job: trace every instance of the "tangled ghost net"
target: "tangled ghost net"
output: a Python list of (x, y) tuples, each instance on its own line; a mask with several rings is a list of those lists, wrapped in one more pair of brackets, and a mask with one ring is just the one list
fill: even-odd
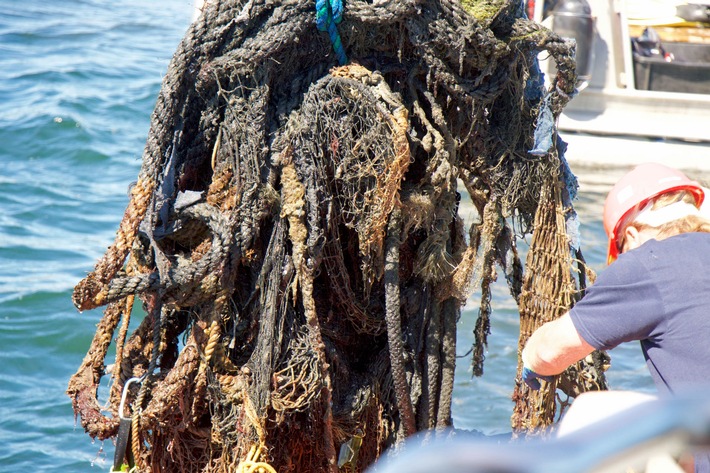
[[(456, 353), (456, 327), (462, 303), (477, 290), (482, 294), (472, 356), (474, 375), (482, 373), (490, 314), (491, 284), (501, 270), (521, 312), (521, 344), (535, 327), (567, 310), (583, 291), (588, 271), (566, 230), (575, 184), (561, 157), (553, 123), (575, 89), (573, 46), (524, 17), (518, 2), (433, 0), (366, 1), (319, 1), (225, 0), (211, 3), (187, 33), (174, 56), (157, 101), (139, 175), (113, 245), (73, 293), (79, 310), (107, 306), (89, 351), (67, 390), (88, 435), (101, 439), (119, 436), (119, 446), (140, 471), (363, 471), (389, 446), (420, 430), (450, 427)], [(540, 393), (530, 393), (517, 379), (513, 427), (519, 433), (554, 422), (556, 382)], [(557, 382), (568, 395), (604, 386), (603, 373), (583, 362)], [(556, 61), (558, 72), (549, 91), (543, 88), (536, 57), (544, 50)], [(467, 227), (457, 213), (463, 188), (479, 216)], [(516, 250), (516, 235), (533, 234), (525, 271)], [(137, 296), (147, 314), (132, 333), (127, 330)], [(96, 391), (105, 370), (112, 380), (108, 401), (100, 405)], [(106, 370), (107, 352), (115, 337), (116, 361)]]

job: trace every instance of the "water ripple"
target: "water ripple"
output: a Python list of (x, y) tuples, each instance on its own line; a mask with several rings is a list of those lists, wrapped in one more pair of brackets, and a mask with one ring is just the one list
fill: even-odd
[(72, 287), (87, 274), (111, 242), (128, 201), (127, 186), (136, 178), (154, 104), (168, 63), (186, 29), (192, 13), (191, 0), (167, 0), (107, 2), (100, 0), (0, 0), (0, 131), (0, 348), (0, 464), (4, 472), (47, 471), (84, 471), (93, 466), (108, 470), (104, 448), (111, 449), (111, 443), (93, 443), (75, 422), (66, 389), (68, 381), (83, 359), (100, 316), (100, 310), (79, 314), (71, 303)]

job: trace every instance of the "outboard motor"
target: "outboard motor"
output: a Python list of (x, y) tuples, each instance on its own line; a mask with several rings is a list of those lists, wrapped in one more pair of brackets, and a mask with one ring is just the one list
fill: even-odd
[(578, 78), (577, 89), (582, 90), (586, 87), (591, 79), (593, 60), (594, 21), (591, 12), (591, 8), (586, 0), (558, 0), (552, 11), (552, 30), (562, 37), (576, 40), (576, 71)]

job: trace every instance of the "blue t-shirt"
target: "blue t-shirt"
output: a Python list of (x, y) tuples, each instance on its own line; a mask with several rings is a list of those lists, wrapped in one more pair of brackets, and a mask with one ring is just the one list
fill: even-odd
[(686, 233), (659, 241), (651, 240), (636, 249), (620, 255), (619, 259), (602, 272), (583, 298), (569, 312), (575, 327), (584, 340), (597, 349), (608, 350), (624, 342), (639, 340), (651, 375), (662, 395), (708, 384), (710, 377), (710, 233)]
[[(685, 391), (696, 392), (710, 383), (710, 233), (686, 233), (659, 241), (652, 239), (636, 249), (620, 255), (619, 259), (602, 272), (583, 298), (570, 310), (570, 316), (577, 331), (584, 340), (596, 349), (609, 350), (624, 342), (639, 340), (650, 373), (661, 396)], [(707, 454), (696, 455), (696, 472), (710, 472)]]

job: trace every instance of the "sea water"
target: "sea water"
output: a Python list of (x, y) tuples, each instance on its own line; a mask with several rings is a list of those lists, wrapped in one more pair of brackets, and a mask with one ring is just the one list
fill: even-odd
[[(65, 392), (69, 378), (76, 371), (88, 349), (101, 313), (100, 309), (79, 314), (70, 302), (73, 286), (90, 271), (112, 241), (128, 199), (128, 186), (136, 179), (153, 107), (170, 59), (193, 17), (191, 0), (0, 0), (0, 472), (56, 471), (107, 471), (112, 463), (113, 443), (92, 441), (77, 422)], [(476, 430), (489, 435), (509, 432), (518, 335), (517, 308), (504, 283), (494, 284), (492, 325), (483, 377), (472, 378), (468, 355), (477, 313), (476, 293), (465, 307), (460, 321), (453, 421), (458, 428)], [(603, 197), (623, 171), (615, 169), (572, 168), (582, 184), (576, 206), (580, 216), (583, 251), (588, 263), (597, 271), (604, 269), (605, 241), (600, 219)], [(636, 343), (613, 350), (609, 381), (615, 389), (654, 390)], [(463, 217), (471, 217), (470, 207), (462, 206)]]

